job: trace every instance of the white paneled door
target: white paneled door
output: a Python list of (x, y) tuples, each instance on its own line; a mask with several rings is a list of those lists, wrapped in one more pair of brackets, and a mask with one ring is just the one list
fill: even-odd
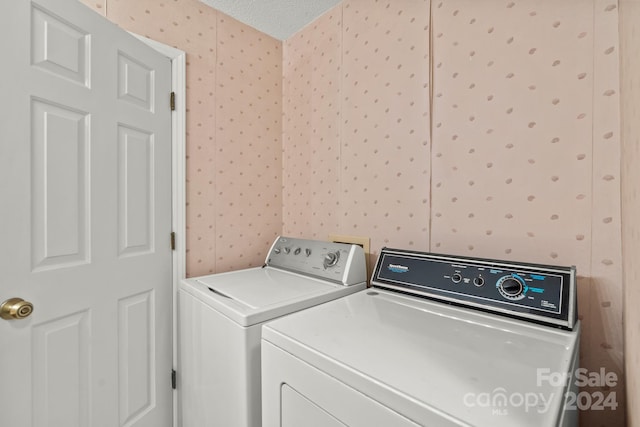
[[(33, 314), (21, 319), (0, 319), (0, 425), (15, 427), (170, 426), (172, 421), (171, 360), (172, 295), (170, 234), (171, 222), (171, 115), (169, 103), (171, 69), (169, 60), (75, 0), (1, 0), (0, 5), (0, 51), (2, 55), (0, 113), (0, 302), (17, 297), (33, 304)], [(4, 317), (28, 315), (29, 305), (14, 302), (5, 306)]]

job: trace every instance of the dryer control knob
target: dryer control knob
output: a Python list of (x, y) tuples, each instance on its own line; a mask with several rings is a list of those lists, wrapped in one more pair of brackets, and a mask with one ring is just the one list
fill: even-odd
[(498, 280), (496, 285), (500, 294), (505, 298), (511, 300), (518, 300), (524, 298), (525, 286), (522, 281), (514, 276), (504, 276)]

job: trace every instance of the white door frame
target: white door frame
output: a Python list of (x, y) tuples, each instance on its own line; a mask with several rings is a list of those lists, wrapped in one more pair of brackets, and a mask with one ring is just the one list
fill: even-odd
[[(172, 71), (172, 90), (175, 94), (175, 109), (172, 114), (172, 229), (175, 234), (175, 250), (173, 254), (173, 339), (173, 369), (177, 371), (177, 307), (178, 285), (186, 276), (186, 166), (186, 52), (148, 38), (133, 33), (129, 33), (170, 59)], [(177, 390), (173, 390), (173, 425), (178, 427), (178, 407)], [(169, 94), (167, 94), (167, 102), (169, 102)]]

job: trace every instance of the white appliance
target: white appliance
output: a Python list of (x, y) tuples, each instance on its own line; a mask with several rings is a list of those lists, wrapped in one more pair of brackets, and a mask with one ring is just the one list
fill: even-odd
[(580, 325), (576, 317), (575, 269), (440, 255), (383, 248), (379, 257), (372, 281), (373, 288), (269, 323), (262, 330), (263, 396), (263, 427), (359, 427), (432, 426), (533, 427), (577, 425), (577, 413), (566, 404), (568, 397), (578, 390), (567, 377), (577, 369)]
[(179, 365), (177, 379), (180, 403), (181, 427), (256, 427), (261, 425), (261, 402), (260, 349), (261, 327), (264, 322), (366, 289), (366, 267), (363, 249), (355, 245), (280, 237), (272, 245), (263, 267), (187, 279), (181, 283), (179, 291)]

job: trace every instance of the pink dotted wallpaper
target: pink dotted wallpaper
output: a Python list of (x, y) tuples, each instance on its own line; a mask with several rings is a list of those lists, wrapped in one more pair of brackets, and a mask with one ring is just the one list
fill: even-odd
[[(588, 266), (590, 238), (592, 95), (593, 78), (592, 67), (592, 8), (584, 1), (574, 1), (576, 8), (568, 8), (562, 13), (550, 3), (538, 2), (535, 8), (497, 1), (484, 1), (475, 7), (465, 2), (448, 1), (435, 4), (434, 17), (433, 186), (433, 249), (448, 252), (486, 255), (544, 262), (576, 262), (574, 253), (582, 253), (578, 265)], [(548, 25), (549, 37), (541, 36), (545, 21)]]
[[(372, 259), (383, 246), (554, 264), (575, 264), (579, 274), (579, 315), (582, 320), (581, 365), (594, 372), (601, 368), (618, 375), (618, 385), (602, 392), (616, 391), (617, 411), (587, 411), (581, 415), (582, 425), (620, 426), (625, 424), (623, 301), (623, 258), (627, 281), (638, 276), (634, 263), (640, 253), (636, 229), (630, 219), (639, 211), (634, 183), (637, 156), (637, 100), (624, 98), (620, 111), (620, 60), (618, 30), (623, 5), (637, 14), (625, 17), (629, 67), (639, 67), (631, 42), (640, 1), (619, 3), (615, 0), (433, 0), (346, 0), (282, 43), (193, 0), (84, 1), (127, 29), (185, 50), (188, 56), (188, 184), (188, 272), (191, 276), (259, 265), (277, 233), (325, 240), (330, 233), (371, 237)], [(627, 369), (638, 374), (638, 317), (627, 309)], [(625, 156), (621, 156), (620, 115), (626, 133), (635, 139), (624, 143)], [(630, 377), (630, 402), (638, 399), (638, 381)], [(626, 290), (627, 304), (639, 301), (637, 289)], [(626, 237), (623, 253), (622, 228)]]
[(272, 242), (282, 229), (281, 206), (282, 70), (282, 43), (215, 10), (196, 0), (106, 0), (100, 1), (82, 0), (88, 5), (125, 29), (178, 48), (187, 53), (187, 145), (187, 276), (193, 276), (261, 265)]
[(370, 265), (382, 246), (428, 249), (429, 238), (429, 3), (425, 1), (377, 2), (360, 0), (344, 1), (284, 43), (284, 107), (283, 142), (285, 173), (283, 184), (285, 234), (325, 239), (332, 233), (370, 237), (373, 254)]
[(370, 237), (374, 255), (384, 246), (423, 250), (428, 249), (429, 235), (429, 44), (429, 2), (425, 0), (386, 1), (353, 0), (343, 2), (343, 38), (341, 184), (341, 232)]
[(339, 203), (341, 191), (341, 118), (340, 114), (341, 96), (341, 62), (342, 20), (341, 7), (337, 7), (325, 14), (303, 30), (284, 42), (283, 47), (283, 214), (283, 233), (287, 235), (321, 239), (326, 239), (328, 234), (338, 232), (341, 219), (341, 207)]
[(218, 23), (218, 36), (216, 106), (216, 174), (214, 180), (216, 191), (216, 272), (262, 265), (272, 242), (282, 229), (282, 159), (282, 105), (282, 52), (281, 43), (229, 17), (219, 14)]

